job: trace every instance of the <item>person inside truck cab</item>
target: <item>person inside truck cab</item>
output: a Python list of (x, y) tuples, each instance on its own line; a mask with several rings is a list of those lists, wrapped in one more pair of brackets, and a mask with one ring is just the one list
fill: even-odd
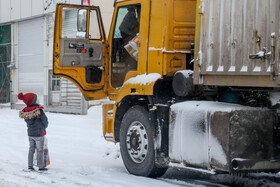
[(119, 28), (123, 41), (124, 46), (126, 44), (132, 39), (136, 36), (137, 33), (139, 33), (140, 12), (140, 7), (134, 6), (128, 6), (128, 11), (119, 27)]
[(122, 21), (119, 27), (119, 29), (122, 39), (121, 46), (121, 57), (122, 61), (126, 64), (126, 73), (127, 71), (136, 70), (137, 68), (137, 58), (131, 53), (124, 47), (139, 33), (140, 17), (140, 6), (135, 5), (137, 6), (127, 6), (127, 12)]
[(123, 6), (119, 8), (116, 18), (116, 26), (114, 30), (112, 50), (112, 85), (117, 88), (117, 87), (121, 87), (123, 83), (128, 72), (137, 70), (138, 54), (138, 44), (135, 42), (133, 46), (134, 48), (133, 50), (129, 43), (130, 43), (135, 37), (139, 39), (138, 35), (139, 35), (140, 22), (141, 6), (139, 5), (129, 5), (127, 6)]

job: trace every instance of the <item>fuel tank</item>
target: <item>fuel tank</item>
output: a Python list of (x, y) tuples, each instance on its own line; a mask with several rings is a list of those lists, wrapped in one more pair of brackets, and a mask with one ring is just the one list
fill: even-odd
[(277, 123), (277, 112), (272, 110), (263, 108), (257, 108), (219, 102), (203, 101), (185, 101), (187, 102), (178, 103), (171, 106), (170, 114), (169, 135), (169, 155), (171, 163), (178, 163), (188, 167), (200, 168), (217, 172), (238, 172), (280, 170), (280, 156), (278, 148), (279, 142), (276, 141), (275, 134)]

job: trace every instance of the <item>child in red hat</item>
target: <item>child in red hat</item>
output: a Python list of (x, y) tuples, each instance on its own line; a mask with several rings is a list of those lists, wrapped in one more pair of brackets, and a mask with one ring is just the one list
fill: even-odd
[(18, 95), (18, 99), (23, 101), (27, 106), (22, 110), (19, 113), (20, 118), (23, 118), (27, 124), (28, 130), (27, 130), (29, 138), (29, 143), (28, 164), (28, 169), (30, 170), (34, 170), (33, 165), (33, 158), (35, 150), (36, 148), (37, 152), (37, 164), (39, 168), (39, 171), (44, 171), (48, 169), (46, 168), (45, 168), (43, 151), (44, 141), (44, 137), (46, 134), (46, 129), (48, 126), (48, 119), (44, 112), (43, 111), (43, 107), (37, 104), (37, 95), (33, 93), (28, 93), (24, 94), (20, 93)]

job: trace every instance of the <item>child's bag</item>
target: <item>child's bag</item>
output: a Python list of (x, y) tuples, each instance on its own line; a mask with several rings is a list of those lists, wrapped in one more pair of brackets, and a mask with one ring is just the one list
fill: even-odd
[[(49, 164), (50, 166), (50, 160), (48, 148), (48, 141), (45, 135), (44, 138), (44, 144), (43, 149), (44, 163), (44, 167), (48, 166)], [(33, 162), (33, 164), (37, 166), (37, 150), (35, 150)]]
[(44, 149), (43, 153), (44, 157), (44, 165), (45, 167), (49, 165), (50, 165), (50, 160), (48, 148), (48, 141), (45, 135), (44, 138)]

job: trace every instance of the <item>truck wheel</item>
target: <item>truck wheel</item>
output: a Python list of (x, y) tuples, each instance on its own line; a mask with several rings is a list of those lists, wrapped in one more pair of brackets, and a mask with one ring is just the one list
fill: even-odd
[(154, 177), (160, 177), (166, 172), (167, 168), (160, 168), (156, 166), (155, 161), (154, 136), (154, 128), (151, 124), (149, 120), (148, 113), (143, 107), (139, 106), (134, 106), (128, 110), (124, 116), (121, 124), (120, 135), (120, 145), (121, 155), (125, 166), (128, 171), (132, 174), (141, 176)]

